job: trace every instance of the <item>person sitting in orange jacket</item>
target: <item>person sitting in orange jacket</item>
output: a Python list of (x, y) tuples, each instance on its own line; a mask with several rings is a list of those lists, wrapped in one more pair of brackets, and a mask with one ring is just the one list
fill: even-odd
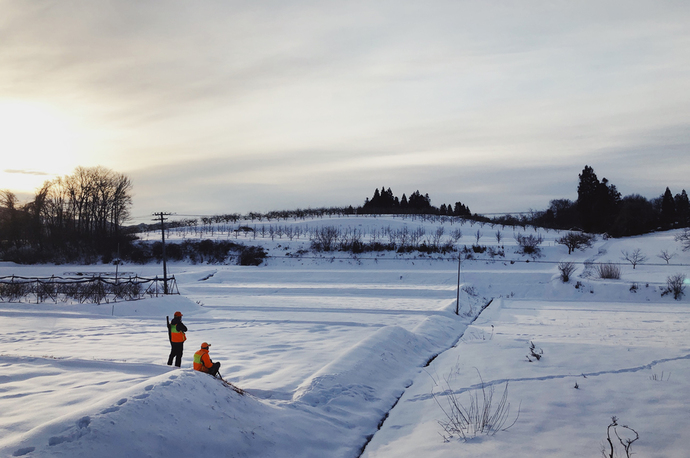
[(193, 368), (195, 370), (207, 373), (215, 377), (219, 370), (220, 364), (221, 363), (217, 362), (213, 363), (209, 355), (209, 350), (210, 344), (205, 342), (201, 344), (201, 348), (195, 353), (194, 358)]

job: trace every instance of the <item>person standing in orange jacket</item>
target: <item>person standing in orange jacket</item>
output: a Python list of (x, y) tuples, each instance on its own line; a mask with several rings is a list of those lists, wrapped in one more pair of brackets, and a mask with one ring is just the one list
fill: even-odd
[[(183, 352), (183, 346), (186, 339), (185, 333), (188, 329), (181, 321), (182, 313), (176, 310), (173, 320), (167, 323), (169, 335), (169, 339), (171, 344), (171, 350), (167, 364), (171, 366), (175, 358), (175, 366), (180, 367), (181, 365), (181, 360)], [(165, 320), (170, 320), (167, 316)]]
[(193, 368), (195, 370), (207, 373), (215, 377), (219, 370), (220, 362), (213, 363), (209, 355), (209, 350), (210, 344), (205, 342), (201, 344), (201, 348), (195, 353), (194, 358)]

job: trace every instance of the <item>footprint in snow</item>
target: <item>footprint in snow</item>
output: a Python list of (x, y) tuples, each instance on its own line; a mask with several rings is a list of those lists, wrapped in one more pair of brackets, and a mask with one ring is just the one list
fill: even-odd
[(150, 394), (145, 393), (140, 395), (134, 396), (135, 399), (144, 399), (150, 396), (148, 395)]
[(147, 391), (149, 391), (153, 390), (154, 386), (155, 385), (149, 385), (145, 387), (146, 392)]
[(164, 386), (168, 386), (172, 384), (172, 381), (168, 380), (169, 381), (162, 382), (161, 385)]
[(16, 456), (15, 457), (27, 455), (29, 453), (33, 452), (35, 449), (35, 447), (23, 447), (25, 448), (21, 448), (15, 451), (12, 456)]
[(101, 411), (100, 413), (102, 414), (106, 414), (118, 411), (120, 408), (116, 406), (112, 406)]
[(121, 399), (115, 403), (119, 406), (120, 406), (126, 403), (127, 401), (126, 397)]
[(89, 427), (91, 420), (90, 416), (85, 416), (81, 418), (75, 423), (79, 430), (73, 432), (68, 435), (64, 436), (54, 436), (49, 438), (48, 445), (53, 446), (61, 444), (65, 442), (72, 442), (76, 440), (89, 433), (88, 425)]
[(90, 417), (89, 416), (85, 416), (81, 418), (75, 424), (81, 429), (88, 427), (91, 421)]

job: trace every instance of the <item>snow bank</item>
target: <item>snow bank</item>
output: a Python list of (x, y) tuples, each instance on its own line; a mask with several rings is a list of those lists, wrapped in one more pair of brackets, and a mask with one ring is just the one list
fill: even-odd
[(314, 428), (313, 419), (302, 413), (273, 407), (248, 395), (240, 395), (212, 377), (192, 370), (179, 370), (152, 378), (80, 411), (58, 418), (31, 431), (11, 449), (0, 450), (15, 456), (69, 456), (74, 458), (146, 456), (151, 457), (174, 457), (217, 456), (229, 457), (252, 456), (274, 457), (295, 456), (326, 456), (327, 439), (321, 432), (329, 428)]

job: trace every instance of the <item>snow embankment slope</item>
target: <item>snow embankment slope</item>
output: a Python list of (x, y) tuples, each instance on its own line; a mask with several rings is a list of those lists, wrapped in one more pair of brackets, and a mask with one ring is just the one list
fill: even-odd
[[(412, 332), (398, 326), (383, 327), (342, 354), (303, 383), (289, 402), (262, 400), (249, 394), (239, 395), (212, 377), (186, 369), (176, 369), (154, 364), (66, 359), (2, 357), (2, 363), (11, 368), (16, 397), (27, 396), (26, 383), (32, 383), (38, 392), (28, 397), (30, 409), (46, 408), (45, 415), (22, 413), (21, 401), (13, 402), (13, 421), (4, 428), (9, 437), (0, 443), (0, 454), (16, 456), (125, 457), (133, 456), (184, 457), (204, 455), (274, 457), (356, 457), (387, 413), (425, 363), (455, 342), (471, 319), (467, 316), (456, 316), (449, 307), (424, 321)], [(463, 303), (479, 311), (481, 298), (463, 297)]]

